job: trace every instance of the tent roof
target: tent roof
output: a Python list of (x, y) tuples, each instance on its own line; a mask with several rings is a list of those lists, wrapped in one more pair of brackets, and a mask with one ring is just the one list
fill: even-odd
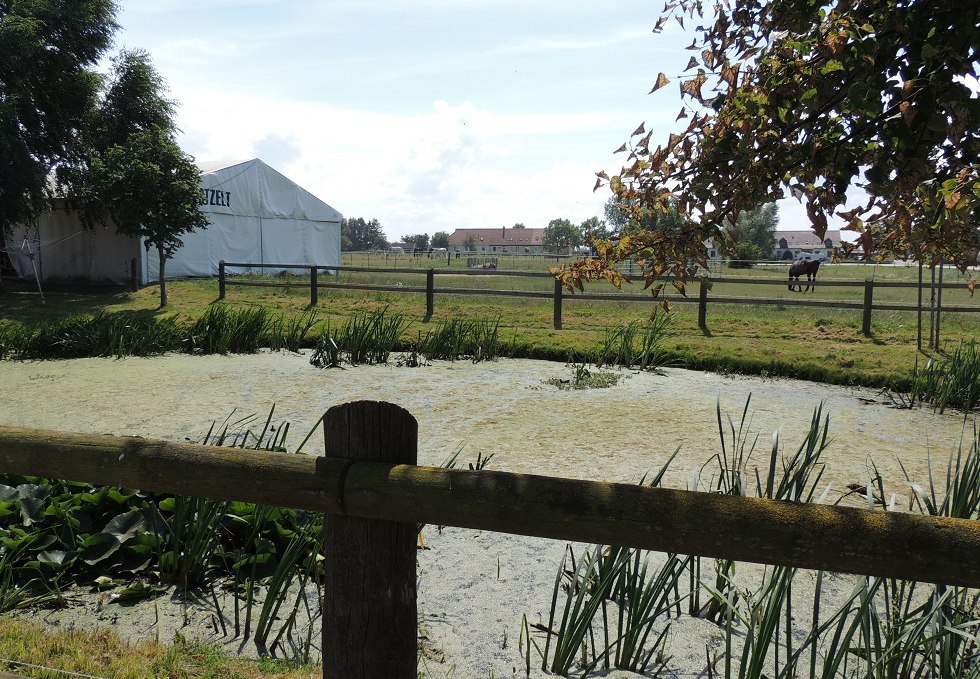
[[(233, 202), (236, 214), (251, 214), (264, 217), (298, 218), (339, 223), (342, 219), (341, 213), (257, 157), (249, 160), (213, 161), (198, 162), (197, 166), (202, 171), (202, 184), (205, 189), (219, 187), (227, 189), (238, 183), (238, 195)], [(207, 212), (228, 212), (227, 208), (217, 210), (206, 204), (202, 209)], [(239, 183), (244, 182), (257, 188), (254, 194)], [(245, 199), (246, 193), (253, 194)], [(250, 207), (246, 207), (246, 203), (251, 203)]]

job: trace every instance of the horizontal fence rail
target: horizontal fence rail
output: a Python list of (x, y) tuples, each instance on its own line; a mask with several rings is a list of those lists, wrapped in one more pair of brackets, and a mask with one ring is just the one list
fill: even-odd
[(158, 492), (233, 500), (324, 512), (323, 677), (375, 677), (416, 678), (417, 631), (416, 542), (418, 522), (761, 563), (980, 588), (980, 522), (846, 507), (796, 503), (614, 483), (482, 470), (476, 471), (416, 466), (418, 425), (410, 413), (393, 404), (363, 401), (333, 407), (324, 415), (325, 457), (166, 442), (141, 438), (72, 433), (0, 426), (0, 473), (57, 478)]
[(476, 471), (350, 461), (343, 458), (243, 450), (115, 436), (69, 433), (0, 426), (0, 471), (173, 493), (266, 504), (367, 518), (446, 525), (590, 543), (623, 545), (660, 551), (980, 588), (980, 522), (837, 506), (805, 504), (607, 482), (567, 479), (486, 470)]
[[(553, 300), (554, 318), (554, 329), (562, 329), (562, 306), (564, 297), (582, 301), (647, 303), (661, 301), (650, 294), (567, 293), (557, 280), (553, 292), (447, 287), (435, 287), (435, 276), (488, 276), (555, 279), (551, 274), (542, 272), (507, 271), (491, 269), (414, 269), (371, 267), (303, 265), (298, 264), (236, 263), (221, 261), (219, 265), (219, 298), (225, 299), (227, 284), (245, 287), (310, 288), (310, 306), (317, 305), (319, 289), (343, 289), (400, 293), (426, 294), (425, 322), (432, 318), (436, 295), (474, 295)], [(874, 302), (874, 289), (895, 288), (917, 289), (919, 285), (913, 282), (887, 281), (813, 281), (805, 284), (810, 288), (851, 287), (863, 288), (863, 302), (799, 298), (771, 298), (717, 295), (709, 296), (708, 291), (713, 284), (735, 284), (787, 286), (787, 279), (721, 277), (699, 279), (698, 297), (678, 295), (669, 297), (672, 303), (699, 304), (699, 327), (707, 333), (707, 304), (761, 305), (862, 310), (862, 331), (867, 336), (871, 335), (872, 311), (926, 312), (936, 310), (918, 305)], [(317, 276), (319, 271), (358, 273), (384, 273), (402, 275), (426, 275), (426, 287), (418, 286), (325, 282)], [(226, 272), (227, 267), (258, 269), (300, 270), (309, 272), (310, 284), (287, 281), (282, 282), (230, 280)], [(950, 305), (941, 305), (941, 311), (947, 313), (980, 313), (980, 306)], [(965, 289), (968, 284), (946, 282), (935, 286), (939, 291)], [(667, 283), (679, 280), (671, 275), (659, 279)]]

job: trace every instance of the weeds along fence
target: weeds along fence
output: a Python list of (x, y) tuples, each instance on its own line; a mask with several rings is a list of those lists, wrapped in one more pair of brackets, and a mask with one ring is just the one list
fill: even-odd
[[(311, 307), (319, 303), (319, 290), (330, 288), (388, 292), (426, 294), (425, 322), (434, 314), (435, 295), (471, 295), (550, 299), (553, 306), (553, 328), (562, 330), (562, 306), (566, 294), (562, 285), (550, 273), (476, 268), (472, 269), (413, 269), (382, 267), (319, 266), (309, 265), (236, 263), (221, 261), (219, 265), (219, 298), (224, 300), (228, 285), (244, 287), (308, 288)], [(921, 314), (925, 312), (936, 315), (934, 343), (938, 346), (938, 311), (949, 313), (965, 313), (980, 312), (980, 305), (942, 305), (941, 298), (938, 305), (924, 304), (920, 296), (916, 304), (875, 302), (875, 290), (892, 289), (922, 289), (916, 282), (862, 280), (821, 280), (803, 284), (814, 289), (857, 288), (863, 290), (863, 298), (860, 302), (837, 299), (819, 299), (803, 295), (787, 298), (721, 295), (708, 295), (714, 284), (729, 284), (778, 287), (787, 287), (788, 281), (781, 278), (752, 278), (715, 276), (699, 279), (698, 296), (673, 296), (671, 303), (698, 304), (698, 326), (707, 333), (707, 310), (709, 302), (715, 304), (851, 309), (862, 312), (862, 333), (871, 336), (872, 311), (898, 311)], [(435, 286), (436, 275), (550, 279), (554, 282), (552, 291), (515, 290)], [(324, 281), (318, 274), (322, 272), (376, 273), (425, 276), (424, 286), (389, 285)], [(228, 275), (228, 267), (250, 270), (274, 269), (309, 273), (308, 283), (284, 281), (264, 281)], [(578, 300), (605, 302), (635, 302), (648, 303), (658, 301), (649, 294), (617, 293), (613, 294), (577, 293), (571, 298)], [(937, 290), (966, 290), (966, 282), (945, 282)], [(663, 277), (666, 283), (676, 279)]]
[(164, 442), (147, 439), (0, 427), (0, 471), (163, 492), (325, 512), (322, 647), (324, 677), (387, 677), (415, 679), (417, 646), (416, 538), (419, 522), (708, 557), (980, 588), (980, 523), (969, 520), (665, 489), (660, 487), (557, 478), (483, 470), (473, 471), (417, 466), (417, 422), (408, 411), (389, 403), (362, 401), (332, 407), (324, 417), (325, 457)]

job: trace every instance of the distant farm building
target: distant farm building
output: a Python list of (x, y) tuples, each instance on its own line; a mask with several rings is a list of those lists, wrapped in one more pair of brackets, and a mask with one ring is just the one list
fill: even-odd
[(514, 228), (502, 227), (490, 229), (456, 229), (449, 237), (449, 251), (454, 252), (508, 253), (529, 254), (542, 253), (546, 251), (543, 242), (545, 228)]
[(819, 239), (811, 230), (799, 230), (797, 231), (776, 231), (774, 235), (776, 242), (776, 259), (781, 260), (790, 260), (797, 259), (803, 253), (822, 256), (830, 260), (834, 249), (841, 246), (841, 235), (840, 230), (828, 230), (823, 240)]

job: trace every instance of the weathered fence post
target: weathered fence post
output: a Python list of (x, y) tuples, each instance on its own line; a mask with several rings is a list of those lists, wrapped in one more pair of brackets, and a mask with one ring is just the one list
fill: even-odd
[(554, 286), (554, 301), (553, 324), (554, 329), (558, 330), (562, 330), (562, 311), (563, 285), (561, 281), (556, 279)]
[[(323, 675), (325, 679), (389, 677), (393, 679), (417, 679), (417, 661), (416, 524), (345, 517), (343, 481), (346, 477), (346, 469), (342, 475), (338, 513), (325, 517), (324, 535), (325, 575), (322, 632)], [(417, 421), (408, 411), (387, 402), (360, 401), (329, 408), (324, 418), (325, 456), (349, 458), (348, 469), (359, 461), (417, 464)]]
[(432, 317), (434, 309), (434, 270), (431, 268), (426, 271), (426, 313), (423, 322), (428, 322)]
[(698, 319), (698, 327), (704, 334), (708, 334), (708, 329), (706, 325), (707, 294), (708, 290), (708, 285), (705, 279), (703, 277), (700, 281), (699, 294)]
[(863, 310), (862, 331), (866, 337), (871, 337), (871, 322), (874, 282), (872, 279), (866, 279), (864, 287), (864, 297)]
[(225, 289), (226, 276), (225, 273), (225, 264), (224, 260), (220, 260), (218, 264), (219, 280), (219, 292), (218, 299), (225, 299), (226, 290)]
[(316, 266), (310, 266), (310, 304), (311, 308), (316, 306), (318, 302), (318, 270)]

